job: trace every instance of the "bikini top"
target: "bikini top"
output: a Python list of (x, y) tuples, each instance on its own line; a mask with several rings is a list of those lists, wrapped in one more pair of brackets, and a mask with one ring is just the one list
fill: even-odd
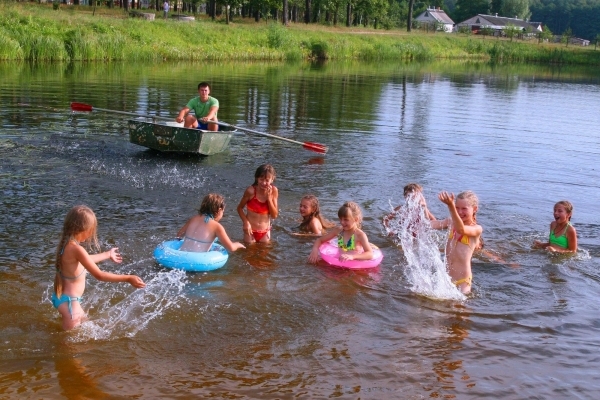
[(570, 222), (568, 222), (564, 229), (563, 234), (557, 237), (556, 238), (554, 229), (550, 231), (549, 239), (549, 243), (552, 245), (556, 245), (563, 248), (567, 249), (568, 247), (568, 239), (566, 235), (567, 230), (570, 225)]
[(458, 234), (455, 229), (452, 229), (449, 234), (449, 238), (452, 239), (454, 238), (457, 242), (459, 242), (468, 246), (470, 246), (470, 241), (468, 236), (464, 234)]
[(353, 234), (347, 242), (348, 243), (344, 243), (343, 232), (339, 232), (341, 233), (338, 236), (338, 247), (344, 251), (353, 250), (357, 249), (356, 248), (355, 239), (355, 235)]
[[(184, 236), (184, 239), (186, 239), (199, 243), (206, 243), (211, 245), (215, 242), (216, 238), (211, 241), (205, 241), (193, 238), (188, 236)], [(214, 218), (212, 214), (202, 214), (205, 216), (204, 221), (206, 223), (208, 223), (208, 221)]]
[[(58, 266), (56, 266), (58, 274), (62, 277), (61, 278), (68, 280), (73, 280), (77, 279), (81, 276), (87, 271), (85, 270), (87, 269), (83, 268), (82, 272), (77, 275), (78, 276), (72, 276), (74, 277), (63, 275), (63, 274), (61, 270)], [(60, 254), (62, 256), (64, 252), (66, 245), (70, 240), (66, 242), (61, 251)], [(75, 243), (79, 244), (80, 243), (76, 241), (72, 239)]]
[(256, 187), (254, 187), (254, 196), (247, 202), (246, 206), (247, 210), (251, 211), (258, 214), (269, 214), (269, 211), (268, 202), (262, 202), (257, 199), (256, 194)]

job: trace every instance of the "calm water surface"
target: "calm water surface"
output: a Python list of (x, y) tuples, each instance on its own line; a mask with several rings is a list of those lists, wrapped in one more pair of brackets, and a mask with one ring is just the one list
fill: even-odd
[[(204, 64), (31, 66), (0, 64), (0, 180), (2, 221), (0, 232), (0, 398), (190, 398), (397, 398), (596, 398), (600, 390), (600, 320), (597, 309), (600, 287), (599, 141), (600, 76), (584, 71), (537, 68), (440, 65), (208, 65)], [(431, 211), (441, 219), (448, 211), (435, 197), (437, 192), (473, 189), (480, 197), (479, 223), (483, 226), (487, 246), (511, 266), (474, 258), (474, 293), (465, 301), (426, 297), (412, 291), (402, 250), (382, 232), (381, 217), (402, 199), (402, 186), (413, 181), (423, 184)], [(223, 223), (234, 240), (242, 240), (241, 223), (234, 209), (257, 166), (267, 161), (276, 167), (280, 214), (272, 231), (274, 242), (231, 254), (225, 268), (206, 275), (164, 270), (151, 259), (154, 246), (177, 233), (206, 193), (220, 191), (228, 202)], [(111, 109), (172, 117), (195, 93), (200, 80), (210, 81), (221, 104), (219, 115), (223, 121), (301, 141), (315, 141), (331, 147), (325, 156), (261, 136), (235, 135), (227, 152), (206, 158), (162, 155), (128, 143), (126, 118), (108, 113), (72, 114), (67, 107), (71, 100)], [(96, 210), (102, 247), (119, 246), (124, 264), (103, 263), (102, 268), (119, 273), (137, 273), (149, 284), (145, 290), (89, 280), (83, 304), (91, 319), (75, 332), (61, 332), (58, 314), (49, 303), (55, 249), (66, 210), (82, 202)], [(333, 220), (341, 203), (352, 199), (363, 207), (365, 232), (386, 256), (379, 269), (362, 272), (348, 272), (306, 263), (313, 239), (292, 236), (292, 228), (299, 224), (298, 201), (306, 192), (319, 196), (325, 216)], [(530, 249), (533, 240), (546, 238), (555, 201), (572, 200), (581, 250), (573, 257), (555, 256)]]

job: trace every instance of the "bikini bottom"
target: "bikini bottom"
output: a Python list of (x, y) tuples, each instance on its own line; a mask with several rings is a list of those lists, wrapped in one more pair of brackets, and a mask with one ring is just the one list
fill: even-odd
[(58, 307), (62, 304), (66, 302), (68, 303), (68, 309), (71, 316), (71, 319), (73, 319), (72, 306), (72, 301), (76, 301), (81, 303), (82, 299), (82, 297), (72, 297), (65, 294), (62, 294), (60, 298), (57, 297), (55, 292), (52, 295), (52, 303), (54, 307), (58, 309)]

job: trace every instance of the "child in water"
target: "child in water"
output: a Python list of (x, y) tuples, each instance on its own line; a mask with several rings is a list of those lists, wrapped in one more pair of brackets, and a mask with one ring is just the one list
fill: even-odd
[(318, 235), (322, 235), (323, 228), (328, 229), (334, 227), (335, 224), (325, 219), (321, 214), (318, 198), (311, 194), (302, 197), (299, 208), (299, 212), (303, 219), (299, 227), (300, 232)]
[[(277, 218), (278, 214), (278, 189), (272, 184), (276, 178), (275, 170), (270, 164), (265, 164), (258, 167), (255, 173), (255, 182), (245, 190), (244, 194), (237, 207), (238, 214), (242, 220), (244, 235), (244, 241), (248, 243), (261, 242), (266, 242), (270, 241), (271, 219)], [(246, 207), (246, 213), (243, 212)]]
[[(403, 196), (407, 202), (413, 199), (418, 200), (421, 207), (423, 207), (426, 218), (431, 221), (436, 220), (435, 216), (430, 212), (427, 206), (425, 199), (423, 195), (423, 190), (422, 186), (416, 183), (410, 183), (403, 187)], [(391, 220), (400, 216), (399, 213), (403, 206), (402, 204), (394, 208), (392, 212), (383, 218), (383, 224), (387, 231), (389, 235), (393, 235), (395, 233), (389, 228), (389, 224)]]
[(239, 249), (245, 249), (244, 244), (237, 242), (232, 242), (229, 238), (224, 228), (219, 222), (223, 218), (225, 206), (224, 198), (218, 194), (212, 193), (205, 196), (198, 211), (199, 215), (192, 216), (178, 232), (177, 237), (181, 237), (184, 241), (179, 250), (183, 251), (202, 252), (208, 252), (216, 238), (228, 251), (233, 252)]
[(52, 303), (62, 316), (62, 326), (64, 330), (72, 329), (81, 323), (86, 316), (80, 304), (85, 288), (86, 271), (100, 281), (113, 282), (127, 282), (137, 288), (143, 288), (146, 284), (136, 275), (120, 275), (102, 271), (95, 263), (109, 259), (119, 264), (123, 260), (116, 247), (102, 253), (90, 255), (80, 244), (86, 242), (91, 243), (93, 247), (99, 248), (97, 237), (97, 220), (95, 214), (90, 208), (80, 205), (72, 208), (68, 213), (65, 219), (60, 241), (56, 253), (56, 274), (54, 284), (54, 291), (52, 295)]
[(345, 202), (337, 213), (340, 220), (340, 225), (316, 240), (308, 259), (309, 263), (316, 263), (319, 259), (319, 247), (324, 243), (332, 239), (337, 236), (338, 240), (338, 246), (341, 250), (340, 261), (353, 260), (371, 260), (373, 257), (373, 252), (367, 236), (361, 229), (362, 217), (362, 213), (358, 204), (351, 202)]
[(573, 253), (577, 251), (578, 244), (577, 241), (577, 234), (575, 229), (570, 222), (573, 210), (573, 205), (568, 201), (565, 200), (557, 202), (554, 206), (554, 217), (555, 221), (551, 222), (550, 227), (549, 242), (543, 242), (535, 241), (533, 248), (544, 249), (551, 252), (564, 253)]
[(466, 191), (456, 195), (456, 205), (454, 194), (446, 192), (441, 192), (438, 197), (447, 206), (451, 216), (447, 219), (431, 221), (432, 228), (437, 229), (451, 228), (446, 247), (446, 259), (448, 272), (453, 282), (463, 294), (468, 294), (471, 290), (472, 279), (471, 260), (474, 251), (481, 248), (481, 244), (480, 240), (483, 229), (476, 221), (476, 214), (478, 210), (478, 197), (471, 191)]

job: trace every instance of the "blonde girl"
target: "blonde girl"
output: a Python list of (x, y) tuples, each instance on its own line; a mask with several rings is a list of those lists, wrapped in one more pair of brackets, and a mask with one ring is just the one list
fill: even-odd
[(570, 223), (573, 211), (573, 205), (568, 201), (565, 200), (557, 202), (554, 206), (554, 220), (550, 225), (550, 232), (548, 242), (543, 242), (535, 241), (533, 248), (544, 249), (551, 252), (564, 253), (572, 253), (576, 252), (578, 247), (576, 230)]
[(340, 261), (353, 260), (371, 260), (373, 257), (373, 252), (366, 234), (361, 230), (362, 214), (360, 207), (355, 202), (347, 202), (342, 205), (338, 212), (338, 216), (340, 221), (340, 226), (336, 227), (315, 241), (313, 248), (308, 258), (309, 263), (316, 263), (319, 259), (319, 249), (320, 245), (336, 237), (337, 235), (338, 246), (341, 250), (340, 255)]
[(271, 219), (277, 218), (278, 214), (278, 190), (273, 184), (276, 176), (274, 168), (270, 164), (265, 164), (258, 167), (255, 173), (255, 182), (245, 190), (244, 194), (237, 207), (238, 213), (243, 222), (244, 241), (248, 243), (261, 242), (266, 242), (270, 241)]
[(223, 218), (225, 206), (224, 198), (220, 194), (212, 193), (204, 197), (198, 211), (198, 214), (189, 219), (183, 227), (177, 232), (177, 237), (183, 238), (184, 241), (179, 250), (183, 251), (202, 252), (208, 252), (217, 237), (221, 245), (231, 252), (245, 248), (244, 244), (237, 242), (232, 242), (228, 236), (224, 228), (219, 222)]
[(324, 228), (327, 229), (334, 227), (335, 224), (325, 219), (321, 214), (318, 198), (311, 194), (302, 197), (299, 208), (299, 212), (303, 219), (299, 227), (299, 230), (304, 233), (321, 235)]
[(84, 243), (88, 244), (95, 249), (99, 249), (97, 237), (97, 220), (93, 211), (86, 206), (80, 205), (72, 208), (68, 213), (65, 219), (60, 241), (56, 253), (56, 274), (54, 284), (54, 291), (52, 295), (52, 303), (62, 316), (62, 326), (64, 330), (69, 330), (79, 325), (86, 316), (80, 304), (85, 288), (85, 280), (87, 271), (98, 280), (109, 282), (127, 282), (137, 288), (143, 288), (146, 284), (136, 275), (120, 275), (102, 271), (96, 264), (102, 261), (109, 259), (117, 263), (122, 263), (122, 258), (117, 248), (112, 248), (108, 251), (102, 253), (90, 255), (80, 244)]
[(447, 206), (450, 213), (450, 218), (442, 220), (431, 221), (432, 228), (437, 229), (451, 228), (446, 245), (446, 261), (449, 274), (453, 282), (462, 293), (467, 294), (471, 291), (472, 279), (471, 259), (474, 251), (482, 248), (481, 236), (483, 229), (476, 221), (476, 214), (478, 210), (478, 199), (475, 193), (471, 191), (466, 191), (456, 195), (456, 204), (454, 194), (446, 192), (441, 192), (438, 197)]

